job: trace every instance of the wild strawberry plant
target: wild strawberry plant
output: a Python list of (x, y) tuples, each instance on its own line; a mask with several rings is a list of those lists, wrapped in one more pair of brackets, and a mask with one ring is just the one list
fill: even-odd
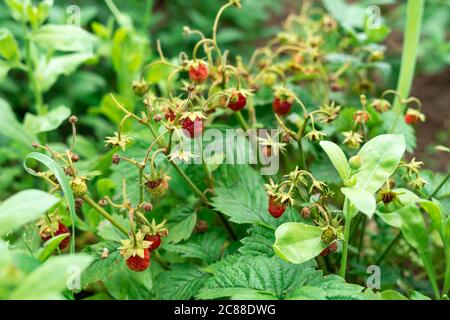
[[(105, 138), (106, 153), (99, 160), (85, 159), (77, 153), (79, 120), (75, 115), (68, 119), (73, 134), (67, 146), (53, 145), (40, 141), (33, 142), (34, 151), (25, 158), (25, 170), (47, 183), (47, 192), (36, 190), (22, 191), (0, 205), (0, 235), (5, 235), (15, 246), (0, 241), (0, 298), (61, 298), (65, 268), (76, 266), (80, 276), (64, 293), (66, 298), (165, 299), (399, 299), (405, 296), (388, 286), (372, 287), (358, 273), (370, 266), (378, 266), (383, 274), (389, 254), (400, 241), (410, 252), (415, 268), (423, 268), (429, 285), (405, 293), (409, 298), (445, 297), (450, 289), (450, 225), (447, 200), (441, 196), (447, 192), (447, 177), (434, 185), (421, 175), (422, 162), (405, 155), (415, 147), (414, 126), (425, 120), (420, 101), (412, 97), (405, 97), (393, 90), (381, 90), (375, 79), (384, 71), (382, 39), (384, 31), (350, 29), (337, 18), (305, 3), (299, 15), (290, 16), (279, 34), (254, 52), (248, 62), (221, 47), (217, 40), (221, 16), (225, 10), (235, 10), (241, 6), (240, 0), (229, 0), (217, 14), (210, 38), (198, 30), (184, 29), (185, 35), (200, 37), (190, 54), (183, 52), (171, 60), (164, 55), (164, 43), (157, 42), (158, 59), (143, 67), (138, 78), (127, 84), (135, 94), (135, 106), (111, 92), (108, 98), (112, 103), (110, 113), (119, 119), (117, 129)], [(153, 69), (161, 67), (168, 71), (166, 80), (156, 83), (148, 81)], [(227, 135), (230, 131), (241, 133), (239, 142)], [(49, 284), (35, 282), (46, 276), (55, 280)], [(275, 170), (264, 171), (266, 166), (275, 164)], [(402, 107), (391, 111), (393, 101)], [(397, 229), (397, 237), (388, 236)], [(16, 230), (24, 230), (22, 238)]]

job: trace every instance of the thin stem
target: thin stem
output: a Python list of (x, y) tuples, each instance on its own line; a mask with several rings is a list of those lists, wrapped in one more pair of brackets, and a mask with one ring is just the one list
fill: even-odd
[(391, 242), (388, 246), (376, 261), (376, 265), (379, 265), (384, 259), (387, 255), (397, 243), (401, 240), (402, 236), (402, 232), (400, 231), (397, 235)]
[(366, 227), (367, 217), (365, 214), (362, 219), (362, 223), (361, 232), (359, 236), (358, 247), (358, 253), (357, 260), (359, 261), (361, 257), (362, 246), (363, 244), (365, 231)]
[(241, 112), (240, 111), (236, 111), (235, 114), (235, 116), (239, 123), (243, 130), (244, 129), (245, 131), (249, 130), (249, 127)]
[[(421, 30), (422, 19), (424, 4), (425, 0), (413, 0), (407, 1), (406, 22), (404, 32), (404, 40), (402, 54), (400, 73), (397, 85), (397, 91), (400, 97), (404, 99), (409, 96), (413, 80), (417, 56), (418, 47)], [(396, 126), (401, 114), (403, 114), (403, 106), (397, 99), (394, 103), (393, 109), (397, 115), (390, 132), (395, 132)]]
[(113, 225), (123, 233), (128, 236), (128, 232), (126, 228), (119, 223), (107, 212), (101, 207), (92, 199), (89, 196), (85, 195), (81, 198), (88, 204), (106, 219), (111, 222), (112, 226)]
[(221, 16), (225, 10), (229, 7), (233, 5), (231, 2), (228, 2), (228, 3), (222, 6), (216, 15), (213, 27), (213, 34), (212, 39), (213, 41), (216, 45), (217, 47), (217, 34), (218, 24)]
[(428, 198), (429, 199), (433, 198), (439, 191), (444, 185), (446, 183), (450, 176), (450, 172), (448, 172), (447, 175), (439, 185), (432, 193)]
[(180, 167), (175, 163), (171, 161), (170, 162), (175, 169), (182, 177), (188, 184), (194, 193), (198, 196), (199, 196), (202, 201), (207, 204), (209, 203), (207, 198), (197, 187), (192, 181)]
[(340, 276), (345, 279), (347, 264), (348, 248), (349, 242), (350, 228), (351, 224), (352, 214), (351, 206), (347, 198), (345, 199), (344, 208), (345, 223), (344, 234), (344, 239), (342, 251), (341, 262), (340, 272)]

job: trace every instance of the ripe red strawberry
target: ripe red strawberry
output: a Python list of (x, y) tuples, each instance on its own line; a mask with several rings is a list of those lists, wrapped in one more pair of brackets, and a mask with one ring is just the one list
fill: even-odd
[(154, 235), (147, 235), (145, 238), (146, 241), (151, 241), (152, 243), (148, 248), (149, 251), (151, 251), (155, 250), (160, 247), (161, 243), (161, 236), (158, 234)]
[(130, 256), (126, 261), (127, 266), (132, 270), (136, 272), (141, 272), (145, 270), (149, 267), (150, 263), (150, 254), (149, 249), (144, 249), (144, 257), (140, 257), (139, 255)]
[(409, 108), (406, 113), (405, 117), (404, 118), (405, 122), (409, 125), (413, 125), (418, 123), (421, 122), (425, 121), (425, 115), (420, 112), (420, 111), (413, 109)]
[(227, 107), (235, 111), (239, 111), (243, 109), (245, 107), (247, 99), (245, 95), (242, 93), (238, 91), (232, 93), (228, 103)]
[(287, 206), (287, 202), (282, 202), (275, 196), (269, 196), (268, 201), (268, 209), (270, 214), (275, 218), (279, 218), (285, 211)]
[(290, 99), (284, 100), (278, 97), (275, 97), (272, 104), (274, 112), (279, 115), (285, 115), (289, 113), (291, 109), (293, 102), (290, 101)]
[(320, 256), (327, 256), (336, 252), (337, 250), (337, 242), (334, 242), (332, 243), (320, 253)]
[(198, 62), (192, 63), (189, 69), (189, 76), (191, 80), (195, 83), (200, 84), (204, 82), (207, 79), (208, 75), (208, 68), (206, 64), (200, 61), (201, 62)]
[(193, 139), (201, 135), (202, 135), (204, 128), (203, 119), (207, 118), (200, 112), (192, 112), (182, 116), (182, 123), (183, 133), (188, 137)]
[[(63, 224), (59, 222), (58, 223), (58, 229), (53, 233), (55, 237), (62, 234), (69, 233), (69, 237), (68, 235), (59, 245), (59, 249), (63, 250), (67, 247), (70, 241), (70, 232), (68, 228)], [(45, 232), (40, 234), (40, 236), (43, 242), (45, 242), (52, 238), (52, 236), (51, 232)]]

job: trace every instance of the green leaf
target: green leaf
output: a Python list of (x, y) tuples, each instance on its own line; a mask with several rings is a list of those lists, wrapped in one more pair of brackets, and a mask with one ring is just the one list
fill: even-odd
[(30, 0), (5, 0), (6, 5), (8, 6), (11, 13), (14, 19), (18, 21), (27, 20), (27, 7), (31, 6)]
[(59, 127), (70, 115), (70, 109), (64, 106), (59, 106), (51, 111), (45, 115), (41, 116), (37, 116), (28, 112), (25, 116), (24, 123), (25, 130), (32, 134), (35, 134), (43, 132), (48, 132), (53, 130)]
[(0, 56), (6, 59), (7, 60), (15, 62), (20, 61), (20, 53), (18, 45), (13, 35), (8, 29), (2, 28), (0, 30)]
[(36, 219), (57, 203), (60, 202), (58, 198), (45, 192), (38, 190), (27, 190), (19, 192), (0, 204), (0, 235), (4, 235), (8, 232), (12, 231), (19, 227)]
[(285, 214), (279, 219), (273, 218), (268, 212), (268, 205), (267, 196), (264, 187), (264, 182), (261, 176), (250, 167), (245, 165), (222, 165), (215, 173), (215, 182), (217, 180), (216, 195), (212, 200), (212, 207), (230, 217), (230, 221), (242, 224), (255, 224), (264, 226), (274, 229), (274, 227), (283, 223), (283, 222), (295, 220), (294, 215), (295, 210), (286, 210)]
[(346, 196), (357, 209), (365, 214), (370, 218), (371, 218), (376, 209), (376, 201), (374, 195), (366, 191), (354, 188), (349, 188), (343, 187), (345, 188), (341, 188), (342, 193)]
[(384, 290), (381, 294), (384, 300), (408, 300), (408, 298), (398, 292), (394, 290), (390, 290), (390, 289), (388, 290)]
[(343, 182), (349, 176), (350, 170), (348, 162), (346, 157), (344, 153), (340, 147), (334, 143), (329, 141), (320, 141), (320, 145), (328, 156), (333, 165), (337, 171)]
[(357, 180), (355, 188), (369, 192), (373, 194), (379, 190), (386, 181), (395, 171), (405, 151), (405, 141), (402, 135), (390, 134), (384, 134), (376, 137), (364, 144), (358, 154), (361, 158), (361, 167), (355, 174)]
[(115, 268), (117, 269), (110, 278), (104, 280), (103, 282), (110, 295), (119, 300), (141, 300), (149, 298), (153, 287), (152, 273), (151, 268), (149, 268), (142, 272), (135, 272), (130, 270), (126, 265), (124, 259), (121, 259), (119, 263)]
[(170, 269), (172, 270), (161, 273), (156, 279), (154, 291), (158, 300), (188, 300), (195, 296), (203, 285), (208, 276), (208, 274), (201, 271), (197, 268), (191, 265), (175, 265)]
[[(101, 242), (87, 248), (85, 251), (93, 256), (94, 260), (86, 270), (82, 272), (81, 279), (81, 287), (84, 288), (90, 284), (94, 283), (98, 281), (103, 281), (111, 277), (118, 270), (117, 266), (123, 259), (118, 248), (120, 245), (119, 243), (111, 242)], [(107, 253), (107, 257), (101, 257), (106, 247)]]
[(74, 197), (72, 191), (70, 183), (61, 166), (56, 162), (54, 160), (43, 154), (35, 152), (32, 152), (25, 157), (23, 164), (24, 167), (27, 172), (34, 176), (38, 176), (37, 172), (27, 166), (27, 161), (31, 159), (35, 160), (41, 163), (49, 169), (53, 173), (59, 184), (64, 194), (65, 199), (70, 213), (72, 223), (72, 227), (70, 248), (70, 252), (73, 253), (75, 252), (75, 225), (76, 217)]
[(62, 241), (69, 236), (69, 233), (64, 233), (66, 234), (61, 234), (50, 239), (44, 244), (44, 246), (36, 255), (41, 262), (42, 262), (46, 261), (57, 248)]
[(31, 40), (43, 48), (53, 50), (68, 52), (87, 52), (92, 53), (94, 50), (94, 45), (96, 41), (96, 37), (89, 33), (79, 26), (70, 24), (58, 25), (47, 24), (36, 31), (31, 35)]
[(273, 248), (277, 256), (289, 262), (299, 264), (312, 259), (321, 253), (326, 246), (321, 240), (322, 231), (321, 227), (309, 225), (302, 223), (289, 222), (283, 224), (276, 229), (275, 234), (276, 239)]
[(262, 226), (254, 226), (248, 230), (249, 235), (241, 240), (242, 245), (238, 250), (242, 255), (257, 256), (264, 256), (271, 257), (274, 255), (274, 251), (272, 247), (275, 241), (274, 231)]
[(41, 300), (50, 299), (62, 299), (63, 297), (61, 293), (67, 287), (67, 283), (71, 278), (77, 276), (77, 272), (81, 273), (91, 262), (93, 258), (81, 254), (56, 257), (53, 257), (46, 261), (43, 265), (39, 267), (23, 280), (19, 286), (13, 291), (9, 299), (14, 300), (32, 300), (37, 299)]
[(285, 299), (291, 291), (308, 283), (309, 280), (315, 277), (320, 277), (320, 272), (314, 269), (314, 263), (306, 263), (299, 265), (290, 264), (283, 261), (276, 257), (271, 258), (262, 256), (243, 256), (231, 258), (227, 263), (222, 261), (211, 267), (212, 276), (205, 283), (205, 285), (197, 296), (200, 299), (214, 299), (227, 297), (236, 298), (246, 296), (264, 295), (265, 298)]
[(430, 239), (428, 230), (426, 228), (426, 224), (420, 211), (414, 204), (410, 204), (396, 211), (389, 213), (377, 213), (387, 224), (400, 229), (405, 239), (419, 254), (423, 263), (435, 292), (438, 296), (438, 289), (435, 270), (430, 250)]
[(40, 60), (36, 71), (36, 78), (43, 92), (45, 92), (50, 89), (61, 75), (65, 75), (67, 76), (74, 72), (79, 66), (88, 60), (93, 58), (95, 56), (91, 53), (74, 53), (72, 54), (68, 54), (61, 56), (54, 57), (47, 61), (43, 59)]
[[(400, 118), (396, 123), (395, 129), (392, 133), (396, 134), (400, 134), (404, 136), (406, 143), (406, 150), (409, 152), (413, 152), (416, 147), (417, 143), (414, 127), (407, 124)], [(395, 122), (398, 116), (396, 112), (391, 110), (383, 113), (381, 115), (383, 122), (383, 128), (388, 132), (392, 129)]]
[(20, 144), (23, 148), (30, 149), (33, 142), (36, 141), (36, 137), (28, 133), (23, 127), (17, 120), (13, 111), (11, 107), (6, 100), (0, 98), (0, 115), (1, 113), (0, 122), (0, 127), (2, 128), (0, 134), (5, 136), (14, 141)]
[(195, 211), (192, 206), (183, 205), (175, 207), (170, 214), (169, 218), (168, 227), (170, 231), (169, 235), (166, 237), (166, 241), (175, 244), (188, 239), (191, 235), (193, 231), (197, 221), (197, 215)]
[(224, 248), (225, 244), (226, 237), (223, 233), (213, 230), (212, 230), (205, 233), (193, 236), (188, 242), (177, 244), (165, 244), (163, 248), (169, 251), (179, 253), (182, 257), (196, 258), (201, 259), (208, 263), (212, 263), (219, 260)]

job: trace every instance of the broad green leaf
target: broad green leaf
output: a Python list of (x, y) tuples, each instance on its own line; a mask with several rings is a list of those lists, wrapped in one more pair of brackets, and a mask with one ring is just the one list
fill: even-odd
[(67, 284), (77, 284), (71, 282), (89, 265), (93, 258), (81, 254), (56, 257), (53, 257), (46, 261), (43, 265), (39, 267), (23, 280), (19, 286), (13, 291), (9, 299), (14, 300), (30, 300), (37, 299), (41, 300), (54, 299), (63, 299), (62, 291), (67, 288)]
[(46, 261), (57, 248), (62, 241), (69, 236), (69, 233), (64, 233), (66, 234), (61, 234), (50, 239), (44, 244), (44, 247), (34, 256), (37, 256), (40, 261), (42, 262)]
[(375, 198), (373, 194), (366, 191), (355, 188), (349, 188), (343, 187), (345, 188), (341, 188), (342, 193), (344, 194), (357, 209), (365, 214), (370, 218), (371, 218), (376, 209), (376, 202)]
[[(111, 277), (118, 270), (117, 266), (123, 259), (118, 248), (120, 245), (119, 243), (111, 242), (101, 242), (87, 248), (85, 251), (94, 257), (94, 260), (86, 270), (84, 270), (81, 276), (81, 287), (84, 288), (90, 284), (94, 283), (98, 281), (103, 281)], [(106, 253), (106, 256), (101, 256)]]
[(0, 30), (0, 56), (10, 61), (16, 62), (20, 60), (20, 53), (18, 45), (13, 35), (8, 29), (2, 28)]
[(396, 120), (396, 125), (393, 134), (400, 134), (404, 136), (406, 144), (406, 150), (411, 153), (413, 152), (417, 144), (417, 140), (414, 127), (406, 124), (402, 119), (398, 119), (397, 113), (391, 110), (381, 114), (383, 122), (383, 126), (384, 130), (389, 131), (393, 128), (394, 123)]
[(3, 235), (10, 231), (12, 231), (19, 227), (36, 219), (57, 203), (59, 202), (59, 198), (45, 192), (38, 190), (27, 190), (19, 192), (0, 204), (0, 235)]
[(254, 226), (248, 230), (249, 235), (241, 240), (242, 245), (238, 250), (242, 255), (259, 256), (264, 256), (271, 257), (274, 255), (274, 251), (272, 247), (275, 241), (275, 238), (273, 230), (262, 226)]
[(340, 147), (334, 143), (329, 141), (320, 141), (320, 145), (328, 156), (333, 165), (337, 171), (343, 182), (349, 176), (350, 170), (348, 162), (346, 157), (344, 153)]
[(358, 153), (361, 158), (361, 167), (355, 174), (357, 180), (355, 188), (356, 189), (364, 190), (373, 194), (379, 190), (386, 181), (395, 171), (405, 151), (405, 142), (402, 135), (390, 134), (384, 134), (376, 137), (367, 142)]
[(31, 4), (30, 0), (5, 0), (6, 5), (9, 7), (10, 12), (15, 20), (20, 21), (24, 20), (26, 21), (28, 16), (27, 13), (27, 8), (32, 5)]
[(389, 290), (391, 289), (381, 292), (381, 294), (384, 300), (408, 300), (408, 298), (396, 291), (394, 290)]
[(200, 299), (214, 299), (228, 297), (234, 298), (258, 294), (270, 295), (274, 298), (283, 299), (294, 289), (308, 284), (308, 281), (320, 278), (321, 272), (314, 270), (314, 263), (307, 263), (296, 265), (287, 263), (276, 257), (271, 258), (262, 256), (243, 256), (233, 258), (228, 261), (222, 261), (214, 265), (210, 266), (213, 277), (209, 278), (197, 296)]
[(185, 240), (189, 239), (193, 231), (197, 221), (197, 215), (193, 207), (189, 206), (177, 206), (170, 212), (168, 227), (171, 231), (165, 240), (170, 243), (178, 243)]
[(387, 224), (400, 229), (405, 239), (419, 254), (426, 270), (434, 290), (436, 294), (438, 294), (438, 290), (435, 270), (430, 250), (430, 242), (429, 231), (427, 230), (425, 222), (419, 209), (414, 204), (410, 204), (396, 211), (389, 213), (377, 213)]
[(119, 300), (141, 300), (149, 298), (153, 285), (152, 273), (151, 268), (149, 268), (142, 272), (135, 272), (130, 270), (126, 265), (124, 259), (121, 259), (118, 265), (116, 264), (117, 271), (114, 272), (111, 277), (107, 278), (103, 282), (110, 295)]
[(264, 226), (274, 229), (274, 227), (288, 221), (298, 221), (298, 213), (294, 210), (287, 209), (284, 215), (278, 219), (273, 218), (268, 212), (268, 204), (267, 195), (264, 188), (264, 182), (261, 176), (254, 170), (250, 167), (245, 165), (222, 165), (215, 173), (215, 181), (217, 181), (216, 192), (216, 196), (212, 200), (212, 205), (216, 210), (221, 212), (230, 217), (230, 221), (242, 224), (255, 224)]
[(308, 225), (303, 223), (288, 222), (283, 224), (276, 229), (275, 234), (276, 239), (273, 248), (277, 256), (292, 263), (300, 264), (313, 258), (320, 254), (323, 249), (327, 246), (321, 241), (322, 229), (317, 226)]
[(415, 290), (411, 290), (410, 295), (410, 299), (413, 300), (432, 300), (429, 297)]
[(174, 265), (170, 271), (166, 271), (160, 274), (156, 279), (154, 291), (157, 299), (160, 300), (188, 300), (195, 296), (203, 285), (208, 276), (208, 274), (191, 265)]
[(11, 68), (10, 64), (5, 61), (1, 60), (0, 61), (0, 81), (2, 81), (8, 74), (11, 69)]
[(23, 126), (18, 122), (13, 111), (11, 107), (6, 100), (0, 98), (0, 127), (1, 129), (0, 134), (5, 136), (13, 141), (19, 143), (22, 147), (26, 149), (31, 149), (32, 142), (36, 141), (36, 137), (30, 134), (24, 130)]
[(94, 45), (96, 41), (96, 37), (86, 31), (79, 26), (70, 24), (60, 25), (55, 25), (49, 24), (42, 27), (31, 35), (31, 40), (43, 48), (67, 52), (78, 52), (91, 53), (94, 49)]
[(45, 92), (50, 89), (61, 75), (69, 75), (75, 71), (79, 66), (88, 60), (93, 58), (95, 56), (91, 53), (74, 53), (61, 56), (54, 57), (47, 61), (43, 59), (39, 61), (38, 67), (36, 71), (36, 77), (39, 84), (43, 92)]
[(193, 236), (189, 241), (177, 244), (164, 244), (163, 248), (171, 252), (175, 252), (179, 254), (184, 257), (201, 259), (208, 263), (212, 263), (220, 259), (224, 249), (225, 244), (226, 236), (225, 234), (217, 231), (212, 230), (205, 233)]
[(74, 198), (70, 183), (61, 166), (56, 162), (54, 160), (43, 154), (35, 152), (32, 152), (27, 155), (24, 160), (23, 164), (26, 171), (32, 175), (37, 176), (37, 172), (27, 166), (27, 161), (31, 159), (35, 160), (41, 163), (49, 169), (53, 173), (59, 184), (63, 192), (70, 214), (72, 222), (72, 227), (70, 248), (70, 252), (73, 253), (75, 252), (75, 224), (76, 218), (75, 205)]
[(48, 132), (53, 130), (59, 127), (70, 115), (70, 109), (64, 106), (59, 107), (54, 109), (45, 115), (41, 116), (37, 116), (33, 114), (29, 113), (25, 114), (24, 125), (25, 129), (31, 134), (35, 134), (43, 132)]

